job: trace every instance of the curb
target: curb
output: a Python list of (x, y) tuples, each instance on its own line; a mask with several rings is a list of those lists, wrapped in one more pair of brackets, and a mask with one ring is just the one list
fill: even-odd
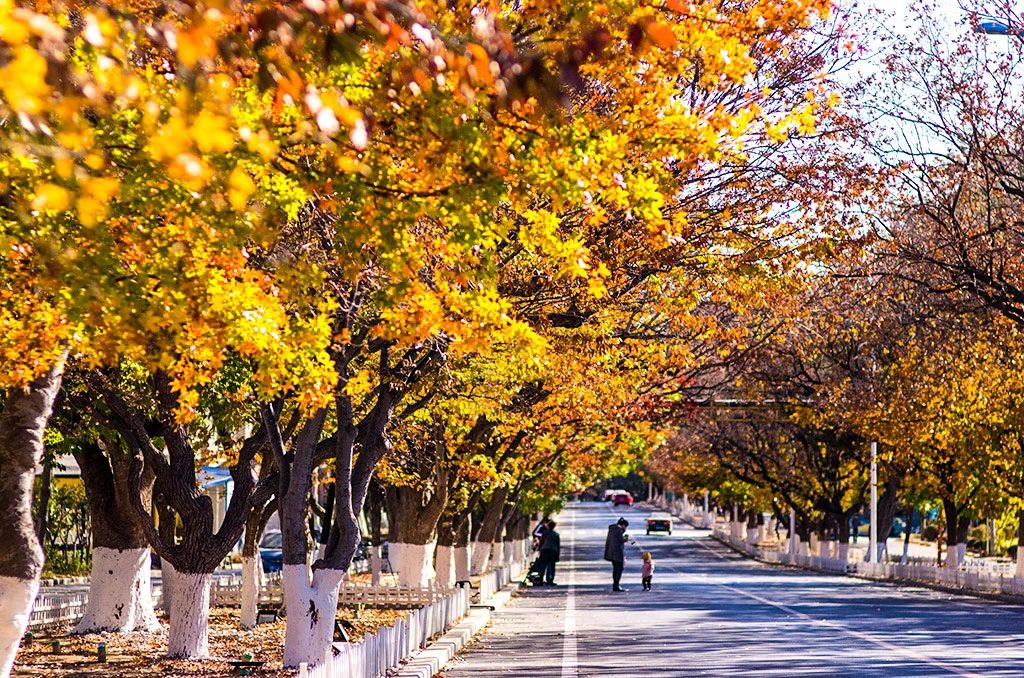
[[(433, 678), (476, 636), (485, 628), (490, 621), (493, 611), (483, 608), (478, 608), (473, 610), (459, 623), (424, 649), (414, 653), (397, 673), (392, 675), (396, 678)], [(493, 595), (485, 604), (497, 610), (506, 605), (520, 585), (519, 581), (513, 581), (504, 588)]]

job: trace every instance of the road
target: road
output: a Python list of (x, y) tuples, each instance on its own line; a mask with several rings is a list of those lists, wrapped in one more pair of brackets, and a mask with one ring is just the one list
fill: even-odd
[[(708, 537), (708, 531), (691, 529), (676, 520), (673, 535), (643, 535), (643, 524), (651, 510), (644, 506), (613, 511), (606, 503), (571, 504), (558, 519), (563, 546), (557, 587), (527, 589), (497, 614), (487, 632), (443, 672), (444, 678), (656, 676), (1024, 676), (1024, 607), (958, 596), (912, 587), (898, 587), (765, 565), (741, 557)], [(610, 592), (610, 565), (602, 560), (605, 531), (620, 513), (628, 518), (638, 545), (629, 548), (623, 584), (627, 593)], [(656, 565), (653, 592), (642, 592), (639, 582), (640, 547), (653, 553)]]

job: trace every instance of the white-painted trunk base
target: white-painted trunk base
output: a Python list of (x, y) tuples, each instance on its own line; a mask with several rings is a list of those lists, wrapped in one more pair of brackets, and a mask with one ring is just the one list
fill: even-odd
[(830, 542), (823, 540), (819, 540), (818, 545), (818, 554), (820, 558), (825, 559), (830, 559)]
[(436, 579), (437, 586), (447, 589), (454, 588), (456, 583), (455, 548), (451, 546), (439, 545), (436, 549), (435, 561)]
[(73, 632), (78, 634), (104, 632), (128, 632), (136, 630), (155, 631), (160, 628), (153, 607), (150, 571), (150, 554), (147, 548), (126, 549), (122, 550), (103, 547), (94, 547), (88, 602), (85, 614)]
[(757, 528), (750, 528), (748, 527), (746, 531), (746, 542), (751, 545), (755, 545), (759, 542), (758, 537), (759, 537)]
[(39, 585), (39, 579), (26, 580), (9, 577), (0, 577), (0, 677), (5, 678), (10, 675), (21, 639), (26, 630)]
[(471, 567), (470, 572), (474, 575), (479, 575), (486, 571), (490, 556), (490, 543), (484, 542), (473, 542), (471, 552)]
[(247, 630), (255, 628), (257, 624), (258, 606), (258, 601), (260, 589), (260, 575), (257, 561), (259, 557), (245, 556), (242, 560), (241, 602), (240, 625), (243, 630)]
[(472, 544), (468, 545), (455, 547), (455, 559), (456, 581), (468, 581), (471, 575), (472, 549)]
[(845, 562), (849, 562), (849, 556), (850, 544), (841, 542), (836, 546), (836, 558), (838, 561)]
[(960, 563), (959, 556), (960, 553), (959, 544), (950, 544), (947, 550), (945, 566), (950, 569), (957, 569)]
[(503, 563), (510, 564), (517, 560), (516, 553), (516, 542), (511, 540), (502, 542), (503, 554)]
[(810, 552), (810, 543), (800, 540), (797, 545), (798, 549), (798, 555), (805, 556), (809, 556)]
[(416, 587), (424, 587), (429, 585), (435, 576), (433, 562), (436, 542), (430, 542), (426, 544), (396, 543), (389, 544), (389, 559), (391, 567), (397, 574), (399, 586)]
[(966, 555), (967, 543), (959, 543), (956, 545), (957, 555), (957, 561), (958, 565), (966, 562)]
[(1024, 578), (1024, 544), (1018, 544), (1016, 555), (1016, 565), (1015, 576), (1018, 578)]
[(325, 569), (315, 569), (310, 583), (308, 566), (284, 564), (282, 572), (285, 601), (288, 610), (284, 651), (284, 667), (295, 668), (304, 662), (311, 666), (321, 663), (331, 650), (334, 624), (337, 613), (339, 587), (345, 574), (343, 570)]
[(811, 553), (819, 552), (820, 546), (820, 541), (817, 535), (812, 533), (809, 538), (809, 549)]
[(168, 656), (176, 658), (200, 658), (208, 656), (208, 629), (211, 574), (203, 573), (176, 572), (174, 576), (170, 623), (168, 638)]

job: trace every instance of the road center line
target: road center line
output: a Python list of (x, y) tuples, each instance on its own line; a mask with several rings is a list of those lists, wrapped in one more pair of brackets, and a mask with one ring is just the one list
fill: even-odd
[(574, 560), (575, 528), (574, 522), (575, 510), (567, 512), (569, 523), (567, 533), (569, 537), (568, 544), (568, 585), (566, 591), (566, 595), (561, 673), (561, 678), (576, 678), (578, 674), (575, 586), (575, 564)]

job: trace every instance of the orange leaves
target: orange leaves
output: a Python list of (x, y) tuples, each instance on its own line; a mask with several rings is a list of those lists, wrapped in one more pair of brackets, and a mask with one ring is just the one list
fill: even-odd
[(677, 42), (676, 37), (670, 25), (658, 22), (651, 22), (645, 28), (646, 32), (653, 42), (661, 49), (671, 49)]

